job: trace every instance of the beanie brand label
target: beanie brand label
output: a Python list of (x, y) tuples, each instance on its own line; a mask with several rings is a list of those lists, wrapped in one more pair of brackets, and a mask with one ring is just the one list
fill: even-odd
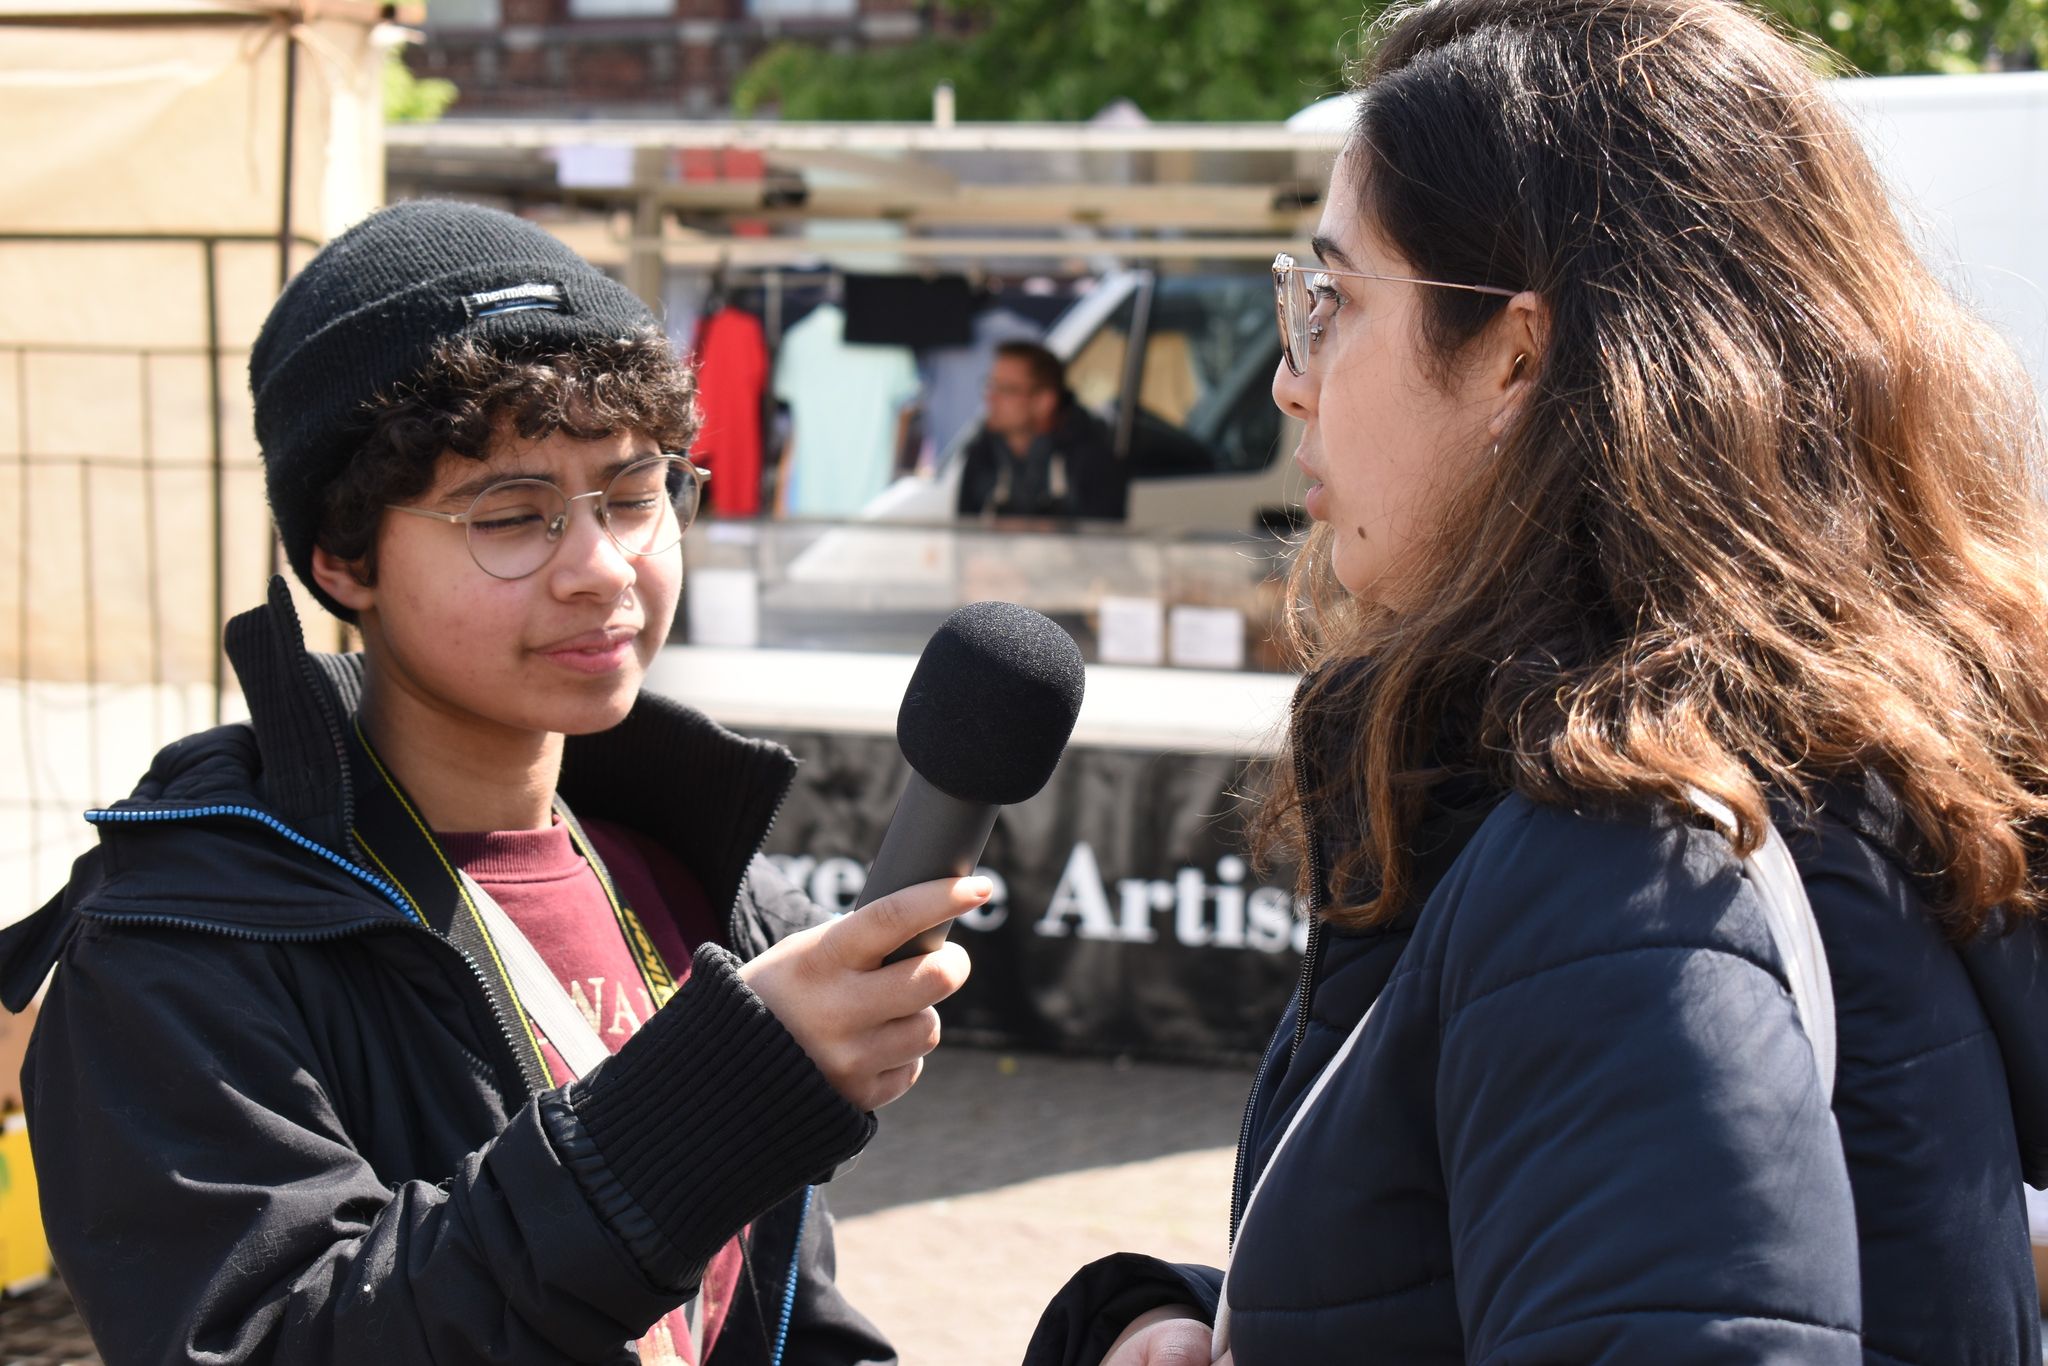
[(464, 296), (462, 301), (466, 312), (473, 320), (515, 312), (539, 310), (557, 312), (567, 312), (564, 293), (560, 285), (546, 282), (532, 282)]

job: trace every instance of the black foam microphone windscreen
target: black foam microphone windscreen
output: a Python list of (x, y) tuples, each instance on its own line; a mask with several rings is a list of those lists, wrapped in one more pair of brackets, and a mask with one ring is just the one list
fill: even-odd
[[(1001, 807), (1028, 800), (1048, 783), (1076, 723), (1086, 679), (1080, 650), (1066, 633), (1044, 616), (1015, 604), (983, 601), (956, 610), (930, 639), (914, 671), (898, 715), (897, 740), (912, 769), (857, 901), (856, 908), (920, 882), (969, 875), (975, 868)], [(945, 924), (927, 930), (891, 954), (888, 961), (935, 950), (945, 941)]]
[(924, 649), (901, 704), (897, 724), (898, 743), (912, 768), (938, 789), (963, 801), (999, 805), (1022, 803), (1042, 789), (1055, 769), (1076, 722), (1083, 696), (1085, 668), (1080, 650), (1062, 628), (1035, 611), (1007, 602), (979, 602), (960, 608), (948, 617)]

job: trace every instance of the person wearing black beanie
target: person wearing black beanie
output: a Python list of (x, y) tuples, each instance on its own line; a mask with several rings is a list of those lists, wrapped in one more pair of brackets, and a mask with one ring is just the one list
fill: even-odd
[(924, 883), (834, 921), (758, 854), (796, 765), (782, 746), (741, 737), (640, 685), (673, 617), (703, 473), (685, 457), (695, 426), (690, 375), (639, 300), (530, 223), (475, 206), (424, 201), (388, 207), (328, 244), (282, 292), (251, 353), (250, 376), (270, 502), (291, 569), (323, 605), (361, 629), (360, 654), (309, 653), (283, 580), (226, 635), (252, 719), (171, 745), (129, 799), (87, 814), (102, 834), (59, 897), (0, 937), (0, 993), (54, 974), (31, 1044), (24, 1085), (51, 1249), (106, 1363), (669, 1362), (839, 1366), (895, 1360), (883, 1336), (838, 1294), (821, 1182), (870, 1140), (876, 1108), (908, 1090), (938, 1036), (934, 1006), (966, 978), (958, 945), (884, 968), (891, 949), (989, 895), (984, 879)]
[(655, 318), (638, 298), (539, 227), (509, 214), (449, 201), (421, 200), (394, 204), (337, 237), (284, 288), (252, 347), (248, 372), (270, 506), (288, 561), (315, 597), (346, 620), (353, 617), (314, 582), (309, 560), (324, 509), (323, 497), (370, 434), (376, 403), (422, 374), (436, 349), (460, 338), (505, 351), (569, 350), (659, 330)]

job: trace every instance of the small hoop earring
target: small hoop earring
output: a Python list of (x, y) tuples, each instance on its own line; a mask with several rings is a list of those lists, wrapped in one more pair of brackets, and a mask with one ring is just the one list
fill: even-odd
[(1527, 353), (1518, 353), (1511, 364), (1511, 380), (1519, 379), (1529, 358)]

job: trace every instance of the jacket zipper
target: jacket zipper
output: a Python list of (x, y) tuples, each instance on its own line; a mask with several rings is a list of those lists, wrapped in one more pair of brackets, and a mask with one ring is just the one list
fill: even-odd
[[(762, 1303), (761, 1322), (764, 1346), (769, 1347), (769, 1366), (781, 1366), (801, 1268), (802, 1239), (814, 1197), (815, 1186), (806, 1185), (782, 1292), (780, 1320), (773, 1343), (769, 1343), (766, 1337), (769, 1322), (766, 1303)], [(747, 861), (748, 866), (763, 850), (795, 782), (793, 777), (786, 781)], [(728, 910), (728, 943), (739, 944), (739, 906), (745, 887), (746, 869), (743, 865), (740, 886), (735, 889), (733, 905)], [(752, 1240), (744, 1237), (740, 1244), (744, 1271), (751, 1282)]]
[[(406, 914), (407, 921), (453, 952), (468, 969), (500, 1034), (506, 1052), (500, 1063), (509, 1062), (514, 1085), (510, 1092), (523, 1100), (532, 1095), (521, 1060), (524, 1055), (509, 1023), (491, 996), (487, 978), (473, 957), (424, 924), (413, 910), (412, 905), (380, 879), (368, 874), (356, 861), (341, 858), (264, 814), (243, 808), (238, 814), (250, 815), (297, 843), (322, 855), (377, 888)], [(321, 717), (341, 775), (342, 831), (352, 853), (361, 855), (354, 838), (353, 789), (347, 778), (349, 768), (346, 739), (329, 700), (329, 694), (308, 653), (301, 647), (294, 662)]]
[[(387, 882), (256, 808), (232, 805), (215, 805), (205, 807), (150, 811), (99, 809), (86, 812), (89, 823), (160, 823), (226, 817), (248, 819), (340, 868), (375, 890), (404, 914), (406, 926), (423, 934), (459, 959), (466, 966), (500, 1033), (509, 1062), (522, 1102), (532, 1094), (516, 1061), (521, 1056), (507, 1021), (492, 1000), (483, 971), (470, 955), (420, 921), (407, 899)], [(260, 932), (180, 917), (157, 915), (120, 915), (122, 921), (217, 933), (228, 937), (267, 942), (313, 942), (336, 939), (380, 927), (384, 923), (373, 919), (314, 933)], [(800, 1221), (783, 1290), (783, 1334), (787, 1331), (788, 1305), (793, 1303), (801, 1262), (802, 1225)], [(787, 799), (789, 788), (786, 784), (748, 861), (760, 853)], [(739, 890), (735, 890), (735, 903), (728, 916), (729, 938), (737, 943)], [(804, 1213), (808, 1215), (812, 1188), (806, 1187)], [(347, 811), (345, 828), (352, 828), (352, 811)], [(781, 1348), (778, 1341), (773, 1362), (781, 1361)], [(764, 1305), (764, 1334), (767, 1317)]]
[[(302, 647), (295, 662), (308, 690), (308, 694), (320, 714), (335, 756), (337, 770), (342, 776), (340, 791), (342, 806), (341, 829), (351, 851), (360, 861), (361, 850), (355, 846), (353, 808), (353, 786), (348, 776), (349, 770), (346, 742), (339, 723), (328, 703), (328, 694), (312, 663), (310, 655)], [(412, 919), (410, 905), (402, 907)]]
[(311, 943), (337, 940), (375, 928), (384, 923), (377, 920), (363, 920), (311, 932), (259, 931), (180, 916), (116, 911), (89, 911), (90, 918), (127, 924), (201, 931), (233, 939), (255, 942)]
[[(1297, 727), (1295, 762), (1296, 790), (1300, 795), (1309, 882), (1308, 930), (1300, 974), (1294, 996), (1297, 1017), (1289, 1047), (1280, 1065), (1283, 1071), (1290, 1065), (1305, 1039), (1323, 940), (1322, 912), (1326, 903), (1320, 841), (1308, 792), (1307, 760), (1299, 742)], [(1249, 1193), (1247, 1184), (1253, 1123), (1273, 1060), (1270, 1054), (1263, 1062), (1250, 1091), (1241, 1122), (1233, 1181), (1228, 1244), (1233, 1246)]]
[[(509, 1024), (491, 996), (486, 976), (471, 956), (422, 922), (408, 901), (385, 880), (301, 834), (267, 813), (251, 807), (219, 805), (170, 811), (138, 811), (102, 809), (85, 813), (92, 823), (157, 823), (228, 816), (250, 819), (366, 883), (405, 915), (404, 925), (426, 935), (464, 963), (497, 1027), (505, 1051), (499, 1066), (513, 1078), (512, 1092), (524, 1099), (532, 1095), (519, 1059), (523, 1056)], [(197, 930), (257, 941), (306, 942), (338, 938), (381, 927), (382, 921), (370, 920), (309, 934), (274, 931), (258, 932), (173, 916), (134, 915), (117, 917), (130, 922)], [(332, 709), (325, 704), (326, 691), (303, 649), (297, 661), (298, 671), (319, 704), (322, 720), (342, 772), (348, 772), (346, 743)], [(787, 800), (791, 784), (786, 782), (747, 862), (762, 851)], [(353, 849), (353, 794), (346, 779), (342, 785), (342, 824)], [(728, 940), (739, 943), (739, 897), (744, 888), (744, 871), (728, 916)], [(792, 1251), (786, 1295), (793, 1295), (801, 1260), (800, 1242)]]
[(741, 896), (745, 889), (746, 868), (760, 854), (773, 831), (776, 822), (794, 784), (793, 776), (782, 785), (782, 790), (763, 827), (754, 847), (741, 871), (740, 884), (735, 890), (733, 902), (728, 911), (727, 931), (728, 943), (736, 944), (740, 942), (739, 908)]
[[(426, 936), (465, 965), (498, 1029), (507, 1052), (500, 1065), (509, 1060), (518, 1098), (522, 1101), (532, 1095), (517, 1061), (520, 1055), (507, 1021), (491, 998), (485, 976), (473, 957), (423, 923), (408, 901), (389, 882), (306, 837), (268, 813), (255, 808), (235, 805), (215, 805), (206, 807), (148, 811), (101, 809), (87, 811), (85, 818), (92, 823), (144, 824), (227, 817), (248, 819), (338, 867), (375, 890), (404, 915), (406, 927)], [(309, 942), (338, 938), (380, 927), (384, 922), (370, 919), (329, 931), (298, 935), (288, 931), (253, 931), (224, 926), (197, 919), (171, 916), (119, 915), (122, 920), (200, 930), (256, 941)]]
[(85, 812), (85, 819), (92, 824), (119, 823), (163, 823), (230, 816), (254, 821), (299, 847), (313, 853), (373, 888), (403, 913), (409, 923), (425, 928), (403, 896), (386, 881), (303, 835), (267, 813), (255, 808), (235, 805), (213, 805), (204, 807), (145, 811), (114, 809), (96, 809)]

